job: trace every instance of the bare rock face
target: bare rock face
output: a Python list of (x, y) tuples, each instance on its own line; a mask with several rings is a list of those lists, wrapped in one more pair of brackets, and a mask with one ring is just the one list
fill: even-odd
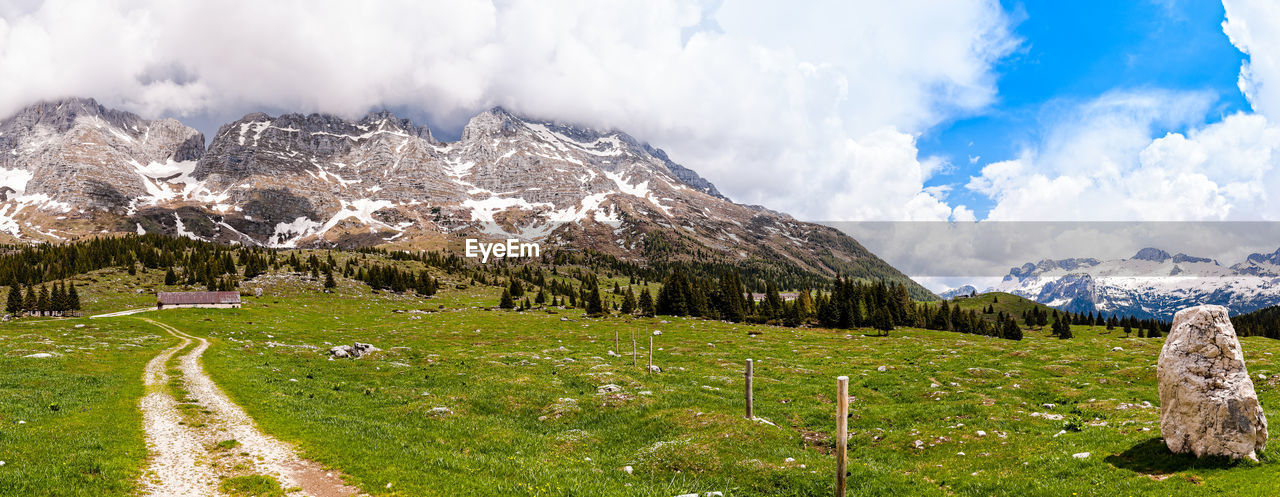
[(1225, 307), (1214, 305), (1204, 305), (1181, 310), (1175, 316), (1173, 326), (1159, 357), (1157, 372), (1161, 405), (1161, 431), (1168, 447), (1173, 453), (1193, 453), (1198, 457), (1216, 455), (1257, 460), (1257, 452), (1264, 450), (1267, 437), (1267, 422), (1246, 369), (1241, 348)]

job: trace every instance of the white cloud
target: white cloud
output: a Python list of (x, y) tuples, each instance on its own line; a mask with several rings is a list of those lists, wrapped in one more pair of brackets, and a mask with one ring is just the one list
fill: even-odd
[[(990, 164), (968, 182), (968, 189), (990, 196), (996, 203), (987, 218), (995, 220), (1280, 220), (1280, 129), (1280, 3), (1252, 0), (1224, 0), (1227, 18), (1222, 28), (1233, 44), (1249, 57), (1240, 70), (1239, 85), (1255, 113), (1236, 113), (1206, 125), (1195, 125), (1213, 103), (1213, 96), (1200, 92), (1139, 91), (1109, 93), (1092, 101), (1050, 106), (1050, 114), (1064, 114), (1066, 118), (1046, 124), (1048, 138), (1015, 160)], [(1186, 132), (1163, 132), (1169, 128)]]
[(946, 218), (954, 211), (939, 196), (923, 191), (923, 182), (942, 165), (935, 159), (918, 159), (914, 136), (940, 121), (984, 108), (996, 95), (991, 65), (1015, 47), (1007, 16), (994, 0), (875, 2), (828, 1), (804, 6), (764, 1), (647, 0), (604, 4), (564, 0), (347, 2), (343, 1), (217, 2), (202, 3), (149, 0), (54, 0), (0, 10), (0, 116), (45, 97), (87, 96), (152, 117), (227, 115), (265, 109), (357, 115), (382, 106), (413, 109), (440, 125), (456, 127), (479, 109), (498, 104), (530, 115), (622, 129), (664, 148), (677, 160), (705, 175), (737, 200), (764, 204), (808, 218)]
[(1169, 132), (1155, 138), (1156, 130), (1183, 127), (1196, 115), (1202, 115), (1212, 102), (1199, 93), (1149, 92), (1107, 95), (1080, 105), (1049, 130), (1048, 138), (1039, 148), (1027, 150), (1018, 159), (988, 164), (966, 187), (990, 197), (996, 202), (986, 218), (992, 220), (1271, 220), (1280, 218), (1280, 198), (1274, 198), (1267, 185), (1280, 186), (1280, 131), (1260, 115), (1239, 113), (1183, 133)]
[(1239, 87), (1251, 103), (1255, 111), (1268, 116), (1274, 120), (1280, 120), (1280, 4), (1266, 0), (1223, 0), (1227, 19), (1222, 24), (1224, 31), (1235, 46), (1250, 57), (1242, 66), (1239, 77)]

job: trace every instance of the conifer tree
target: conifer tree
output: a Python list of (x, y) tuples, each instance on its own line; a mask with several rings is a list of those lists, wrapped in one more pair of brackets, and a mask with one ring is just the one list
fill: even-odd
[(166, 270), (164, 277), (164, 284), (168, 286), (176, 285), (177, 281), (177, 276), (172, 267), (171, 267)]
[(6, 312), (11, 315), (17, 316), (22, 312), (23, 304), (22, 293), (17, 283), (10, 285), (6, 307)]
[(624, 295), (620, 310), (620, 313), (624, 315), (630, 315), (635, 312), (636, 302), (636, 298), (633, 291), (628, 287)]
[(872, 320), (874, 328), (880, 331), (883, 336), (888, 336), (890, 331), (893, 329), (893, 323), (888, 310), (886, 307), (881, 306), (876, 308), (876, 309), (872, 314)]
[(685, 316), (689, 314), (688, 295), (688, 283), (682, 271), (677, 269), (668, 277), (663, 286), (659, 291), (655, 304), (657, 314), (677, 316)]
[(42, 316), (47, 315), (50, 310), (50, 294), (47, 286), (41, 285), (40, 292), (37, 298), (37, 310)]
[(586, 305), (586, 311), (589, 316), (600, 316), (605, 314), (605, 312), (598, 286), (597, 288), (593, 288), (588, 297)]
[(1015, 340), (1019, 340), (1023, 339), (1023, 333), (1021, 328), (1011, 316), (1004, 321), (1001, 337), (1006, 339)]
[(502, 309), (513, 309), (515, 306), (512, 296), (509, 289), (504, 289), (501, 297), (499, 307)]
[(73, 281), (69, 286), (68, 293), (68, 302), (70, 310), (77, 311), (81, 310), (81, 305), (80, 298)]
[(332, 289), (336, 287), (336, 283), (332, 269), (327, 269), (325, 273), (326, 277), (323, 285), (325, 289)]
[(649, 288), (646, 286), (639, 295), (637, 305), (641, 316), (650, 317), (655, 315), (655, 311), (653, 299)]
[(24, 297), (24, 311), (29, 314), (35, 314), (38, 310), (38, 294), (32, 285), (28, 284), (25, 296)]

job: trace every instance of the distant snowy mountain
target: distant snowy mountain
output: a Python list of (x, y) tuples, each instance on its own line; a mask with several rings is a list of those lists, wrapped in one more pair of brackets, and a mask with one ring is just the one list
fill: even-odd
[(973, 295), (979, 293), (976, 288), (971, 285), (963, 285), (963, 286), (942, 292), (938, 296), (944, 299), (951, 299), (956, 297)]
[(1270, 254), (1252, 254), (1244, 262), (1228, 267), (1222, 266), (1218, 261), (1179, 253), (1174, 255), (1156, 248), (1144, 248), (1128, 259), (1101, 261), (1089, 258), (1085, 259), (1044, 260), (1013, 268), (995, 289), (1028, 298), (1052, 306), (1075, 312), (1090, 312), (1170, 319), (1177, 310), (1193, 305), (1214, 304), (1226, 306), (1235, 314), (1248, 312), (1280, 303), (1280, 250)]
[(107, 109), (90, 99), (70, 99), (35, 104), (0, 122), (0, 242), (62, 241), (108, 233), (161, 233), (229, 243), (275, 247), (344, 247), (383, 246), (400, 249), (436, 249), (458, 245), (465, 237), (518, 238), (550, 245), (592, 249), (628, 260), (690, 260), (754, 264), (820, 274), (903, 281), (919, 298), (932, 295), (835, 228), (797, 221), (784, 214), (728, 201), (708, 180), (672, 161), (665, 153), (626, 134), (526, 118), (496, 107), (472, 118), (456, 142), (441, 142), (426, 128), (383, 111), (353, 121), (326, 114), (249, 115), (221, 127), (206, 148), (203, 134), (174, 120), (148, 121), (130, 113)]

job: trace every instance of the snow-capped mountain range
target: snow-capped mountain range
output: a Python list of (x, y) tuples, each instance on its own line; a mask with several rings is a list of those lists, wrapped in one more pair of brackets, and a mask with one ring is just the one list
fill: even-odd
[(966, 297), (980, 293), (973, 285), (964, 285), (959, 287), (950, 289), (938, 294), (941, 299), (952, 299), (958, 297)]
[[(354, 247), (375, 245), (407, 249), (444, 249), (467, 237), (518, 238), (556, 245), (591, 248), (627, 259), (684, 258), (777, 264), (817, 273), (910, 280), (841, 232), (762, 208), (734, 204), (696, 173), (675, 163), (663, 152), (618, 131), (604, 131), (517, 116), (498, 107), (479, 114), (466, 125), (458, 142), (437, 141), (430, 130), (387, 112), (374, 112), (354, 121), (324, 114), (271, 116), (257, 112), (222, 126), (206, 147), (203, 134), (173, 119), (151, 120), (101, 106), (92, 99), (72, 98), (35, 104), (0, 122), (0, 240), (11, 242), (58, 242), (109, 233), (164, 233), (222, 242), (278, 247)], [(912, 281), (913, 294), (929, 295)]]
[(1131, 258), (1103, 261), (1091, 258), (1049, 259), (1013, 268), (993, 290), (1016, 294), (1051, 306), (1075, 312), (1095, 312), (1151, 318), (1171, 319), (1175, 312), (1185, 307), (1203, 304), (1225, 305), (1235, 314), (1248, 312), (1280, 303), (1280, 250), (1269, 254), (1252, 254), (1244, 261), (1227, 267), (1212, 259), (1179, 254), (1172, 255), (1158, 248), (1143, 248)]

